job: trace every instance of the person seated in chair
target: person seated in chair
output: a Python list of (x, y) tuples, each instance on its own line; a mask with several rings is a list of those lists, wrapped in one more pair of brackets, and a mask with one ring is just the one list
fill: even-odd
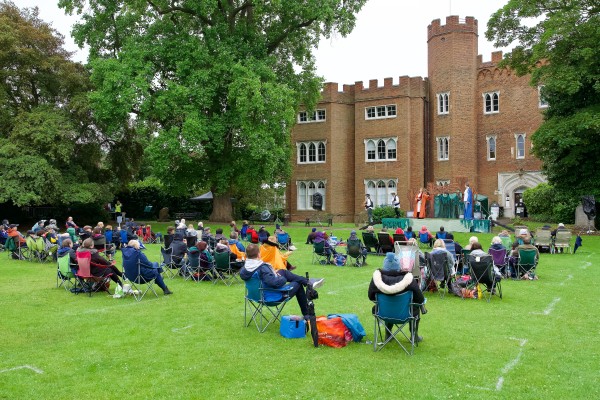
[(258, 234), (254, 228), (254, 226), (253, 225), (249, 225), (247, 229), (246, 234), (247, 237), (249, 242), (254, 243), (259, 243), (259, 239)]
[(122, 287), (123, 285), (120, 279), (123, 275), (121, 271), (114, 265), (114, 262), (109, 261), (100, 255), (100, 254), (94, 247), (94, 241), (90, 238), (86, 238), (76, 252), (90, 252), (91, 256), (91, 260), (90, 271), (93, 276), (98, 277), (103, 277), (112, 274), (110, 279)]
[(395, 231), (395, 232), (393, 233), (398, 234), (404, 235), (405, 232), (404, 231), (401, 227), (398, 227)]
[(313, 244), (314, 240), (316, 237), (316, 228), (312, 228), (310, 233), (308, 234), (307, 239), (305, 244)]
[[(389, 234), (387, 228), (382, 227), (380, 232), (378, 233), (383, 234), (387, 234), (389, 238), (390, 243), (393, 247), (394, 243), (394, 241), (393, 236)], [(379, 237), (379, 235), (376, 236)]]
[(359, 239), (355, 230), (352, 230), (349, 237), (347, 241), (347, 247), (359, 245), (361, 255), (359, 259), (359, 260), (362, 265), (367, 265), (366, 260), (368, 254), (368, 250), (364, 245), (360, 239)]
[(226, 238), (223, 233), (223, 229), (221, 228), (217, 228), (215, 232), (215, 240), (216, 242), (220, 242), (221, 240), (226, 239)]
[[(491, 257), (490, 255), (484, 252), (482, 246), (479, 242), (476, 242), (472, 244), (471, 249), (472, 250), (470, 254), (471, 255), (475, 257)], [(494, 264), (493, 269), (496, 281), (500, 281), (502, 279), (502, 275), (500, 270)], [(485, 281), (486, 287), (489, 285)], [(491, 285), (491, 281), (489, 284)]]
[(473, 248), (473, 244), (475, 243), (479, 243), (478, 240), (479, 239), (475, 236), (471, 236), (469, 239), (469, 245), (468, 243), (465, 247), (464, 245), (464, 250), (472, 250)]
[(187, 243), (183, 240), (183, 236), (179, 232), (174, 234), (172, 243), (170, 247), (172, 250), (172, 258), (175, 263), (179, 266), (181, 266), (184, 260), (184, 258), (187, 253), (188, 248), (187, 247)]
[(455, 275), (456, 272), (454, 266), (455, 262), (455, 258), (453, 254), (449, 252), (446, 248), (444, 240), (440, 239), (436, 239), (433, 245), (433, 248), (430, 254), (442, 253), (446, 254), (446, 265), (448, 268), (449, 273), (448, 280), (450, 280), (450, 276)]
[[(562, 231), (567, 231), (569, 230), (565, 227), (564, 223), (559, 223), (556, 229), (551, 231), (551, 237), (554, 241), (556, 238), (556, 233)], [(555, 251), (557, 251), (561, 253), (563, 252), (563, 248), (561, 247), (559, 248), (555, 248)]]
[(58, 249), (57, 254), (58, 257), (69, 256), (69, 265), (72, 272), (74, 275), (78, 269), (78, 264), (75, 251), (73, 248), (73, 243), (71, 239), (65, 239), (62, 241), (62, 245), (60, 249)]
[(246, 256), (245, 251), (246, 251), (245, 247), (242, 242), (238, 240), (238, 236), (237, 232), (233, 231), (230, 234), (230, 239), (228, 240), (228, 244), (231, 252), (235, 254), (236, 256), (236, 260), (238, 260), (242, 261), (246, 259)]
[(66, 224), (66, 228), (74, 228), (77, 234), (78, 231), (79, 232), (80, 229), (76, 223), (74, 222), (73, 217), (69, 216), (67, 219)]
[[(371, 301), (375, 301), (378, 293), (390, 295), (400, 294), (411, 290), (413, 296), (412, 303), (420, 304), (425, 301), (424, 295), (419, 287), (418, 282), (413, 276), (411, 271), (405, 271), (400, 269), (400, 261), (396, 253), (386, 253), (382, 268), (375, 270), (368, 291), (368, 297)], [(424, 339), (418, 335), (421, 307), (414, 304), (412, 307), (412, 315), (416, 318), (415, 325), (415, 330), (411, 333), (416, 342), (420, 342)], [(375, 312), (375, 305), (372, 310)]]
[(214, 249), (216, 242), (215, 237), (212, 235), (210, 227), (205, 227), (205, 228), (202, 234), (202, 241), (206, 242), (211, 249)]
[(17, 247), (26, 247), (26, 241), (22, 234), (17, 230), (18, 224), (10, 224), (7, 230), (7, 236), (9, 237), (13, 237), (14, 242)]
[(194, 230), (193, 224), (188, 224), (188, 226), (186, 232), (186, 237), (198, 237), (198, 233), (195, 228)]
[(429, 245), (429, 247), (433, 247), (434, 238), (430, 231), (428, 229), (425, 225), (423, 225), (418, 233), (420, 243), (425, 243)]
[(313, 242), (313, 246), (315, 244), (324, 243), (324, 254), (326, 255), (327, 259), (327, 263), (332, 264), (333, 264), (331, 257), (333, 255), (337, 255), (337, 253), (335, 249), (331, 246), (330, 246), (329, 242), (325, 237), (325, 233), (321, 231), (318, 231)]
[(79, 240), (82, 242), (88, 238), (91, 238), (93, 234), (92, 227), (88, 225), (86, 225), (80, 230), (79, 235)]
[(415, 235), (413, 231), (412, 226), (408, 226), (404, 233), (406, 240), (411, 240), (409, 239), (415, 238)]
[(258, 229), (260, 230), (257, 232), (259, 240), (260, 243), (264, 243), (267, 240), (270, 235), (270, 233), (266, 230), (265, 226), (262, 226)]
[[(513, 249), (511, 253), (511, 256), (509, 260), (509, 265), (511, 269), (511, 277), (517, 278), (517, 268), (516, 266), (518, 262), (519, 254), (519, 250), (524, 249), (535, 249), (536, 253), (536, 259), (539, 259), (539, 249), (535, 246), (531, 244), (531, 239), (525, 238), (523, 240), (523, 244), (521, 244), (516, 247), (514, 247), (518, 242), (513, 243)], [(526, 279), (530, 277), (526, 273), (522, 278)], [(537, 276), (530, 278), (533, 279), (537, 279)]]
[[(143, 280), (151, 281), (153, 278), (156, 283), (163, 291), (165, 296), (166, 295), (174, 294), (166, 285), (161, 274), (163, 269), (159, 267), (158, 262), (150, 262), (145, 254), (140, 249), (140, 243), (136, 240), (131, 240), (126, 247), (122, 247), (123, 265), (123, 269), (128, 280), (135, 282), (138, 275), (138, 260), (140, 264), (140, 268), (139, 272)], [(144, 283), (143, 281), (135, 283)]]
[(240, 276), (243, 281), (249, 281), (256, 273), (264, 288), (280, 289), (286, 287), (290, 288), (289, 293), (282, 294), (281, 301), (285, 298), (282, 296), (296, 297), (299, 306), (303, 316), (306, 318), (309, 314), (308, 303), (305, 290), (305, 286), (311, 285), (314, 290), (322, 285), (325, 279), (310, 279), (294, 274), (286, 269), (275, 270), (270, 264), (266, 263), (259, 258), (260, 250), (257, 244), (249, 244), (247, 248), (247, 259), (245, 265), (240, 271)]
[(243, 239), (241, 240), (246, 240), (247, 232), (249, 226), (248, 221), (244, 220), (242, 224), (242, 226), (239, 233), (239, 238)]
[(436, 233), (435, 238), (438, 239), (442, 239), (442, 240), (447, 238), (447, 232), (446, 232), (444, 227), (442, 226), (440, 226), (440, 230)]
[(112, 243), (107, 243), (105, 235), (102, 232), (101, 228), (97, 226), (92, 232), (92, 236), (91, 237), (94, 242), (94, 247), (96, 250), (103, 251), (106, 249), (106, 254), (111, 261), (115, 253), (115, 247)]
[(260, 259), (272, 266), (275, 270), (286, 269), (291, 271), (297, 268), (288, 261), (288, 257), (293, 253), (290, 251), (283, 253), (279, 250), (279, 245), (275, 236), (270, 236), (260, 247)]
[(235, 269), (239, 269), (244, 266), (244, 261), (238, 259), (237, 254), (231, 251), (227, 239), (223, 239), (218, 242), (215, 249), (215, 253), (227, 253), (229, 256), (229, 260), (231, 267)]

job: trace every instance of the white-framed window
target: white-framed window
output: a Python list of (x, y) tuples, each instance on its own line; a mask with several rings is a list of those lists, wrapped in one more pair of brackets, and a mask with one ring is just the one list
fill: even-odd
[(525, 157), (525, 139), (526, 135), (524, 134), (515, 134), (516, 146), (516, 158), (519, 159), (524, 159)]
[(390, 179), (381, 179), (365, 180), (365, 193), (369, 194), (373, 202), (375, 207), (390, 205), (391, 203), (391, 193), (397, 193), (397, 179)]
[(366, 139), (364, 140), (365, 146), (365, 162), (390, 161), (396, 161), (397, 157), (397, 136), (392, 138), (380, 138)]
[(442, 161), (449, 160), (449, 137), (439, 137), (435, 140), (437, 141), (437, 145), (438, 161)]
[(446, 92), (442, 93), (438, 93), (437, 96), (437, 113), (438, 115), (442, 115), (449, 114), (449, 92)]
[(496, 160), (496, 136), (488, 136), (486, 137), (487, 143), (487, 161)]
[(326, 141), (319, 141), (315, 142), (296, 142), (298, 152), (297, 159), (298, 164), (313, 163), (326, 163)]
[(541, 85), (539, 86), (538, 87), (538, 107), (541, 108), (546, 108), (548, 107), (548, 103), (547, 100), (544, 95), (544, 91), (545, 85)]
[(448, 179), (438, 179), (440, 180), (436, 180), (436, 185), (439, 186), (449, 186), (450, 184), (450, 180)]
[(297, 121), (299, 123), (303, 123), (322, 122), (326, 121), (326, 109), (318, 109), (311, 113), (307, 111), (299, 111)]
[(322, 210), (325, 210), (326, 200), (325, 202), (326, 188), (326, 180), (317, 180), (313, 181), (297, 181), (297, 210), (312, 210), (313, 198), (314, 193), (320, 193), (322, 197), (323, 201)]
[(371, 106), (365, 108), (365, 119), (369, 120), (372, 119), (395, 118), (397, 115), (397, 108), (395, 104), (389, 105)]
[(499, 92), (493, 92), (483, 93), (483, 98), (484, 114), (493, 114), (499, 112)]

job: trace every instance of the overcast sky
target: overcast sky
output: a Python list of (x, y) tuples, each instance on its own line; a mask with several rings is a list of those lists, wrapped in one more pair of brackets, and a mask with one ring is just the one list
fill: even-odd
[[(391, 76), (396, 84), (399, 76), (405, 75), (426, 77), (427, 73), (427, 26), (435, 19), (441, 19), (443, 25), (447, 15), (474, 16), (479, 22), (479, 54), (483, 55), (484, 62), (490, 60), (493, 49), (492, 44), (487, 42), (484, 36), (488, 20), (491, 14), (506, 4), (508, 0), (424, 0), (416, 1), (394, 0), (369, 0), (357, 17), (357, 23), (353, 32), (347, 38), (337, 37), (322, 40), (316, 54), (318, 73), (324, 77), (326, 81), (346, 84), (373, 79), (382, 79)], [(73, 59), (86, 62), (87, 53), (78, 49), (70, 37), (70, 30), (77, 16), (66, 16), (56, 5), (58, 0), (12, 0), (19, 7), (39, 7), (41, 17), (64, 35), (67, 49), (78, 52)]]

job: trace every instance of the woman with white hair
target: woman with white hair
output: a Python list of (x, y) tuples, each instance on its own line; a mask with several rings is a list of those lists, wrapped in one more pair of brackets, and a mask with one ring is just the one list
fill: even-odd
[(471, 250), (474, 243), (478, 243), (478, 238), (475, 236), (473, 236), (469, 238), (469, 244), (464, 247), (464, 250)]

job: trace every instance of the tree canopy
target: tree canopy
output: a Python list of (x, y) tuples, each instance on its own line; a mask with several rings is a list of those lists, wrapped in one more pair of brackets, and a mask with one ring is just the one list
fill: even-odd
[(80, 45), (89, 44), (91, 79), (97, 89), (89, 99), (98, 118), (110, 129), (117, 129), (128, 123), (149, 140), (145, 154), (154, 174), (175, 192), (192, 188), (212, 190), (215, 196), (212, 218), (222, 220), (231, 218), (230, 196), (259, 188), (262, 183), (284, 182), (289, 178), (291, 154), (290, 132), (300, 102), (312, 107), (317, 102), (322, 81), (315, 73), (315, 62), (312, 51), (322, 36), (328, 36), (335, 32), (345, 36), (354, 28), (355, 15), (367, 0), (254, 1), (250, 0), (60, 0), (59, 5), (68, 12), (82, 14), (82, 22), (75, 27), (74, 36)]
[(531, 73), (531, 84), (542, 86), (542, 94), (549, 104), (544, 122), (533, 136), (534, 154), (542, 160), (544, 170), (550, 183), (557, 189), (572, 194), (600, 194), (600, 176), (596, 172), (600, 166), (600, 79), (600, 2), (596, 0), (511, 0), (491, 17), (486, 35), (497, 47), (508, 46), (516, 41), (517, 45), (504, 59), (503, 64), (513, 69), (520, 75)]

